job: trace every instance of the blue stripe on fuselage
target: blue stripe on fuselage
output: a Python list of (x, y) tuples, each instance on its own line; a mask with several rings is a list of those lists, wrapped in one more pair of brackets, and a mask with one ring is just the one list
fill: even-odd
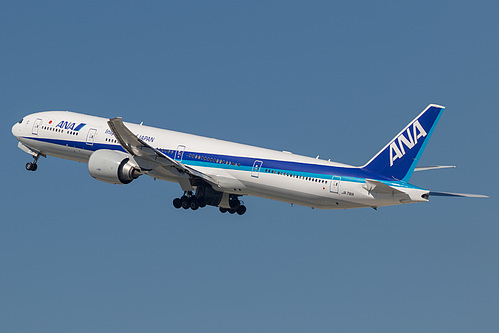
[[(295, 176), (308, 177), (329, 180), (334, 176), (340, 176), (343, 181), (359, 183), (365, 183), (365, 179), (373, 179), (381, 181), (387, 185), (408, 188), (420, 188), (403, 181), (397, 181), (377, 175), (365, 170), (355, 167), (345, 167), (329, 166), (288, 161), (226, 155), (216, 154), (208, 154), (199, 152), (185, 151), (183, 154), (182, 163), (192, 166), (208, 167), (253, 172), (253, 163), (257, 160), (263, 162), (260, 171), (261, 173), (278, 174), (290, 174)], [(79, 141), (31, 137), (24, 138), (58, 145), (72, 147), (84, 150), (93, 151), (103, 149), (116, 150), (126, 152), (121, 145), (117, 144), (97, 143), (90, 145), (85, 141)], [(167, 149), (160, 148), (158, 150), (175, 160), (176, 149)], [(216, 162), (217, 160), (229, 162), (225, 163)], [(165, 153), (167, 150), (171, 153)], [(197, 156), (203, 159), (195, 158)]]
[(94, 151), (102, 149), (118, 150), (127, 153), (120, 145), (114, 144), (93, 143), (92, 146), (85, 141), (78, 141), (68, 140), (54, 139), (34, 137), (24, 137), (25, 139), (29, 139), (53, 144), (62, 146), (66, 146), (80, 149), (85, 150)]

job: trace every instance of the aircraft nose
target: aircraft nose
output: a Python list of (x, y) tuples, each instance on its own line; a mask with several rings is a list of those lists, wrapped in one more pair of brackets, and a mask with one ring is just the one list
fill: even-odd
[(20, 135), (20, 123), (19, 122), (15, 123), (12, 127), (12, 133), (17, 139)]

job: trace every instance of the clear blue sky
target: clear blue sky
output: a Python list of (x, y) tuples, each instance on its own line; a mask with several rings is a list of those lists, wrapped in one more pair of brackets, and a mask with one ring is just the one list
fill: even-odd
[[(1, 132), (3, 141), (0, 238), (0, 332), (497, 332), (499, 325), (498, 175), (499, 30), (497, 1), (429, 1), (404, 3), (397, 1), (334, 2), (330, 1), (211, 1), (57, 1), (3, 2), (0, 11), (0, 107), (3, 117)], [(446, 110), (421, 160), (420, 165), (451, 164), (458, 168), (415, 174), (411, 182), (433, 190), (489, 194), (490, 199), (458, 199), (434, 198), (430, 203), (362, 210), (320, 211), (257, 198), (244, 198), (249, 211), (243, 217), (223, 215), (211, 207), (194, 212), (174, 209), (170, 201), (181, 193), (179, 185), (142, 178), (125, 187), (96, 182), (83, 164), (54, 158), (41, 159), (36, 174), (23, 169), (30, 156), (19, 150), (9, 128), (24, 115), (41, 110), (67, 110), (109, 117), (122, 116), (124, 120), (324, 158), (361, 166), (429, 103), (445, 104)]]

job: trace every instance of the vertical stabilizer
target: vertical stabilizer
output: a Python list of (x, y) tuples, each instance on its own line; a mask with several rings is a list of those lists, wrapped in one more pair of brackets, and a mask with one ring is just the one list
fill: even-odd
[(444, 109), (442, 106), (431, 104), (411, 122), (382, 149), (365, 165), (362, 168), (376, 174), (396, 180), (408, 181), (410, 178), (423, 152)]

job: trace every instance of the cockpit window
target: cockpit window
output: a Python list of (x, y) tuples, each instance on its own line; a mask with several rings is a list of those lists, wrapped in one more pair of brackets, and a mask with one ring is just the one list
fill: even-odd
[(22, 123), (24, 119), (21, 119), (19, 122), (20, 125)]

